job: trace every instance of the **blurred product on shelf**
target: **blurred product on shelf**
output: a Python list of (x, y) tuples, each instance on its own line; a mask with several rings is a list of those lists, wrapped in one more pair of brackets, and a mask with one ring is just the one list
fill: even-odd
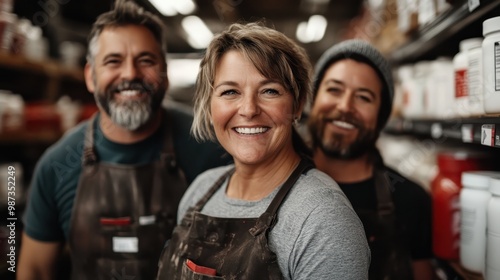
[(424, 188), (429, 193), (431, 182), (438, 172), (436, 161), (436, 152), (442, 148), (439, 145), (431, 141), (420, 141), (410, 136), (396, 136), (382, 133), (378, 140), (377, 145), (381, 153), (385, 163), (392, 168)]
[[(467, 116), (474, 117), (478, 117), (485, 114), (484, 108), (483, 95), (483, 65), (482, 46), (480, 45), (473, 48), (468, 51), (468, 68), (467, 73), (468, 97), (469, 101), (467, 105), (469, 110)], [(483, 40), (481, 37), (481, 42)]]
[(58, 113), (61, 120), (61, 130), (65, 131), (75, 126), (80, 120), (82, 109), (82, 105), (78, 102), (73, 101), (67, 96), (62, 96), (55, 105), (57, 113)]
[(490, 179), (490, 191), (492, 195), (488, 205), (487, 228), (488, 228), (487, 235), (486, 263), (485, 276), (485, 280), (495, 280), (500, 279), (500, 206), (500, 177), (495, 177)]
[(486, 248), (487, 220), (487, 209), (491, 194), (489, 190), (490, 186), (490, 178), (496, 176), (500, 176), (500, 172), (476, 171), (468, 171), (462, 173), (461, 182), (463, 187), (459, 195), (460, 207), (460, 262), (463, 267), (468, 270), (477, 273), (483, 273), (485, 268)]
[(14, 94), (10, 91), (6, 90), (0, 90), (0, 133), (3, 133), (5, 131), (22, 129), (24, 126), (23, 112), (24, 114), (25, 105), (22, 97), (18, 94)]
[(0, 134), (10, 134), (23, 131), (36, 132), (43, 132), (59, 134), (73, 127), (81, 121), (89, 118), (98, 110), (95, 104), (82, 104), (79, 102), (71, 100), (68, 96), (63, 96), (54, 104), (45, 101), (41, 101), (25, 103), (20, 95), (4, 90), (0, 90)]
[(7, 52), (9, 52), (11, 47), (15, 30), (15, 26), (17, 19), (17, 15), (14, 14), (9, 12), (1, 11), (0, 12), (0, 51)]
[(497, 114), (500, 113), (500, 16), (488, 19), (483, 22), (483, 33), (484, 39), (482, 44), (483, 66), (483, 81), (484, 87), (483, 91), (484, 95), (484, 109), (486, 113), (493, 113)]
[(85, 46), (79, 43), (75, 42), (67, 41), (65, 41), (61, 43), (59, 47), (61, 56), (62, 64), (66, 67), (72, 68), (76, 68), (81, 67), (80, 62), (83, 57), (85, 53)]
[(37, 26), (32, 26), (29, 30), (26, 35), (26, 40), (23, 49), (20, 53), (23, 53), (27, 58), (35, 60), (42, 61), (48, 59), (49, 47), (49, 43), (47, 38), (43, 37), (41, 28)]
[(398, 30), (403, 33), (409, 33), (414, 31), (418, 29), (418, 2), (410, 0), (397, 0), (398, 22)]
[(11, 12), (12, 12), (13, 8), (14, 0), (0, 0), (0, 11)]
[(39, 61), (48, 59), (49, 47), (49, 42), (43, 35), (41, 27), (32, 25), (30, 20), (23, 18), (19, 18), (16, 14), (9, 12), (0, 10), (0, 52), (22, 55), (30, 59)]
[(403, 93), (404, 95), (403, 110), (402, 112), (404, 117), (410, 119), (420, 119), (425, 118), (426, 106), (425, 101), (425, 89), (426, 79), (428, 78), (430, 66), (430, 61), (420, 61), (413, 66), (412, 76), (408, 76), (407, 72), (403, 75), (406, 80), (403, 81), (405, 85), (404, 87), (405, 91)]
[(431, 186), (431, 190), (433, 202), (433, 222), (432, 226), (433, 232), (433, 250), (435, 255), (439, 258), (447, 260), (459, 260), (460, 231), (460, 208), (459, 195), (462, 188), (461, 179), (462, 173), (466, 171), (485, 170), (495, 170), (494, 157), (490, 154), (461, 150), (456, 150), (438, 153), (437, 158), (439, 172), (432, 182)]
[(440, 57), (430, 62), (429, 73), (425, 81), (424, 92), (424, 115), (426, 118), (439, 119), (448, 119), (454, 117), (454, 110), (452, 105), (454, 102), (454, 97), (455, 91), (453, 86), (454, 82), (453, 69), (453, 64), (451, 59), (444, 57)]
[[(470, 68), (472, 60), (470, 52), (474, 49), (481, 47), (482, 42), (482, 38), (470, 38), (461, 41), (459, 45), (460, 51), (454, 56), (453, 61), (455, 96), (455, 112), (457, 113), (456, 117), (467, 117), (471, 115), (469, 104), (469, 97), (470, 95), (469, 90)], [(478, 75), (472, 71), (476, 76), (476, 80)]]

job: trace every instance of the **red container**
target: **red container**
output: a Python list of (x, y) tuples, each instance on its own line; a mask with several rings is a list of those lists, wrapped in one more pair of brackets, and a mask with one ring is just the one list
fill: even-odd
[(452, 260), (459, 260), (460, 228), (459, 195), (461, 188), (461, 175), (463, 171), (482, 170), (492, 170), (492, 159), (485, 154), (471, 153), (461, 151), (459, 152), (451, 152), (439, 154), (437, 159), (439, 172), (432, 182), (431, 186), (433, 210), (432, 232), (433, 234), (433, 251), (436, 256), (443, 259)]

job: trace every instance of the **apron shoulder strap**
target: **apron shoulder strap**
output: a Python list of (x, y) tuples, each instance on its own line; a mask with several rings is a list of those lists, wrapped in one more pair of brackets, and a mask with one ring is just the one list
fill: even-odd
[(258, 219), (255, 226), (248, 231), (255, 236), (259, 234), (265, 230), (273, 227), (276, 222), (277, 212), (283, 201), (302, 174), (304, 174), (315, 166), (308, 160), (302, 159), (299, 164), (285, 182), (272, 201), (266, 210)]
[(177, 169), (177, 164), (174, 147), (173, 140), (173, 129), (174, 123), (172, 115), (166, 110), (162, 108), (162, 112), (164, 115), (161, 126), (163, 134), (162, 137), (164, 143), (161, 150), (160, 157), (161, 162), (166, 166), (167, 166), (169, 171), (173, 171), (173, 170)]
[(87, 165), (92, 165), (97, 162), (97, 157), (94, 150), (94, 127), (95, 123), (97, 120), (97, 114), (99, 113), (94, 113), (94, 114), (88, 121), (84, 136), (84, 147), (82, 157), (82, 163), (84, 166)]
[(391, 185), (390, 180), (387, 173), (387, 170), (380, 168), (376, 168), (375, 172), (375, 189), (377, 201), (377, 212), (379, 216), (386, 215), (391, 215), (394, 211), (394, 206), (392, 197), (391, 192)]

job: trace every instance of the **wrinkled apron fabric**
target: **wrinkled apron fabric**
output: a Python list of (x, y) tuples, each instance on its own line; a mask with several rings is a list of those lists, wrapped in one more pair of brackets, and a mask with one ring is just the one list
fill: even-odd
[(371, 262), (369, 270), (369, 280), (409, 280), (413, 279), (411, 263), (411, 256), (408, 248), (408, 244), (404, 244), (403, 230), (397, 222), (394, 211), (394, 205), (392, 200), (390, 180), (386, 172), (382, 169), (376, 169), (375, 174), (375, 185), (377, 200), (377, 212), (368, 210), (356, 209), (358, 215), (362, 221), (371, 251)]
[(168, 117), (163, 119), (164, 143), (159, 160), (149, 164), (139, 165), (124, 165), (99, 162), (94, 150), (93, 127), (96, 117), (89, 122), (85, 137), (82, 171), (74, 203), (70, 228), (69, 240), (72, 262), (72, 279), (122, 279), (147, 280), (154, 279), (157, 273), (157, 263), (164, 244), (170, 237), (176, 223), (177, 209), (180, 200), (188, 185), (182, 172), (177, 166), (174, 153), (171, 124)]
[[(172, 237), (165, 249), (159, 263), (159, 273), (157, 279), (181, 280), (194, 279), (233, 279), (244, 280), (257, 279), (261, 280), (270, 279), (284, 279), (278, 265), (276, 255), (268, 248), (268, 234), (276, 222), (277, 212), (284, 199), (299, 177), (313, 167), (309, 161), (302, 160), (281, 188), (265, 212), (259, 218), (217, 218), (201, 214), (201, 210), (214, 193), (221, 187), (224, 182), (235, 170), (230, 170), (220, 178), (197, 204), (189, 209), (179, 225), (175, 229)], [(203, 270), (195, 270), (187, 264), (188, 260), (199, 266), (208, 267), (214, 275), (210, 275)]]

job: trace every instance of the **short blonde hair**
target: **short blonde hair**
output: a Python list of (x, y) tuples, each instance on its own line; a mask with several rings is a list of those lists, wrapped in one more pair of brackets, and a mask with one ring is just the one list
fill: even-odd
[(263, 23), (252, 23), (242, 24), (236, 23), (229, 26), (227, 30), (216, 36), (209, 45), (201, 62), (196, 84), (196, 90), (194, 98), (194, 121), (190, 132), (199, 141), (216, 140), (215, 133), (210, 122), (211, 116), (210, 105), (217, 65), (223, 55), (231, 50), (239, 51), (251, 61), (256, 68), (264, 77), (277, 80), (294, 96), (294, 112), (312, 96), (311, 81), (312, 67), (304, 49), (282, 33), (264, 26)]

